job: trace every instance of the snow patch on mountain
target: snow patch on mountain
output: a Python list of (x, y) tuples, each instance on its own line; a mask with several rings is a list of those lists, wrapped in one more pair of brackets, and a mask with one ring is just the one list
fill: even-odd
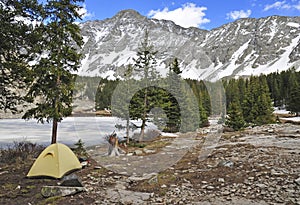
[(170, 21), (153, 19), (149, 19), (132, 10), (128, 10), (120, 12), (112, 18), (101, 21), (91, 21), (80, 24), (82, 32), (84, 43), (82, 50), (83, 58), (81, 67), (79, 70), (79, 75), (91, 76), (102, 76), (110, 78), (122, 78), (122, 74), (128, 64), (133, 64), (136, 57), (137, 50), (144, 36), (146, 28), (149, 32), (149, 38), (154, 47), (158, 51), (157, 58), (157, 71), (163, 76), (167, 75), (169, 63), (176, 57), (179, 61), (182, 72), (181, 76), (184, 78), (216, 80), (225, 77), (232, 77), (265, 74), (272, 72), (286, 70), (294, 66), (298, 70), (300, 66), (300, 17), (292, 17), (272, 16), (265, 18), (256, 19), (250, 18), (240, 19), (217, 28), (210, 31), (193, 28), (183, 28)]
[(293, 22), (289, 22), (288, 21), (287, 26), (298, 28), (300, 28), (300, 24), (298, 23)]
[(260, 67), (256, 68), (246, 67), (243, 72), (239, 73), (239, 75), (244, 76), (256, 75), (265, 74), (269, 74), (273, 72), (280, 72), (286, 70), (286, 68), (288, 68), (292, 67), (295, 63), (291, 63), (290, 60), (289, 56), (292, 51), (297, 45), (299, 43), (300, 37), (300, 36), (299, 36), (292, 40), (292, 44), (282, 49), (283, 50), (285, 50), (285, 52), (275, 60), (271, 62), (266, 65), (261, 65)]

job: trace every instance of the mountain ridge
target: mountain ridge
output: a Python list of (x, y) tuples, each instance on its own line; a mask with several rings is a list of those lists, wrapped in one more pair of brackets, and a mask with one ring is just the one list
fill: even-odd
[(163, 76), (168, 72), (167, 66), (175, 57), (178, 58), (183, 72), (182, 77), (186, 78), (216, 80), (225, 77), (233, 77), (255, 75), (263, 73), (266, 74), (272, 72), (286, 70), (291, 67), (295, 67), (298, 71), (300, 66), (300, 17), (272, 16), (257, 19), (253, 18), (243, 18), (211, 30), (205, 30), (193, 27), (187, 28), (180, 27), (171, 21), (165, 20), (150, 19), (133, 10), (124, 10), (117, 13), (114, 17), (102, 20), (90, 21), (80, 24), (81, 29), (85, 44), (81, 50), (84, 57), (79, 75), (92, 76), (98, 76), (110, 78), (120, 78), (125, 69), (126, 64), (133, 63), (132, 59), (135, 55), (140, 42), (143, 38), (145, 28), (149, 31), (150, 40), (158, 52), (158, 69)]

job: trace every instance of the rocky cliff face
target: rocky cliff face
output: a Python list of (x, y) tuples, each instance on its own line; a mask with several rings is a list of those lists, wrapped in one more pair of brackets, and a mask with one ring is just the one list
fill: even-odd
[(167, 66), (174, 57), (178, 58), (183, 72), (181, 76), (185, 78), (202, 79), (218, 79), (224, 77), (255, 75), (263, 73), (285, 70), (293, 66), (299, 69), (300, 65), (300, 17), (291, 17), (273, 16), (265, 18), (256, 19), (248, 18), (238, 20), (209, 31), (196, 28), (183, 28), (173, 23), (172, 21), (149, 19), (132, 10), (126, 10), (120, 12), (112, 18), (101, 21), (91, 21), (80, 24), (85, 43), (82, 52), (84, 57), (79, 75), (99, 76), (113, 78), (121, 76), (125, 65), (133, 62), (139, 43), (143, 38), (146, 28), (149, 32), (150, 40), (158, 52), (157, 58), (158, 62), (157, 68), (162, 75), (167, 73)]

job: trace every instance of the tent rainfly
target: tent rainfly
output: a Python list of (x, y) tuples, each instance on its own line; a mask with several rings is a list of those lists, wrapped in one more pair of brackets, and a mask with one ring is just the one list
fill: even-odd
[(39, 156), (34, 163), (31, 168), (27, 175), (27, 177), (45, 176), (49, 176), (55, 178), (61, 178), (67, 173), (73, 170), (77, 169), (81, 169), (82, 167), (78, 159), (75, 155), (70, 148), (63, 144), (59, 143), (54, 143), (56, 144), (52, 144), (45, 149)]

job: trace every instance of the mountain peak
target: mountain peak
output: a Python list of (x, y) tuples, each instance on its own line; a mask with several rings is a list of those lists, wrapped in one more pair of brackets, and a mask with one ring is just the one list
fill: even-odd
[(131, 9), (125, 9), (127, 10), (122, 10), (118, 12), (115, 16), (115, 17), (119, 18), (122, 17), (120, 18), (128, 17), (132, 17), (130, 18), (135, 17), (143, 17), (140, 13), (135, 10)]
[(139, 44), (144, 35), (144, 27), (150, 31), (149, 38), (159, 53), (157, 57), (159, 64), (158, 70), (166, 73), (165, 67), (176, 57), (179, 61), (183, 78), (206, 79), (214, 79), (226, 77), (257, 75), (262, 73), (267, 74), (271, 72), (286, 70), (294, 66), (298, 71), (300, 68), (300, 17), (291, 17), (273, 16), (259, 19), (247, 18), (241, 19), (231, 23), (226, 24), (218, 28), (208, 31), (195, 28), (183, 28), (170, 21), (164, 20), (150, 19), (141, 15), (135, 10), (130, 9), (121, 11), (112, 18), (97, 22), (93, 22), (87, 23), (82, 26), (82, 32), (85, 42), (82, 52), (85, 57), (82, 63), (81, 69), (84, 75), (108, 77), (116, 77), (120, 76), (122, 66), (132, 63), (132, 59), (135, 58), (136, 51)]

